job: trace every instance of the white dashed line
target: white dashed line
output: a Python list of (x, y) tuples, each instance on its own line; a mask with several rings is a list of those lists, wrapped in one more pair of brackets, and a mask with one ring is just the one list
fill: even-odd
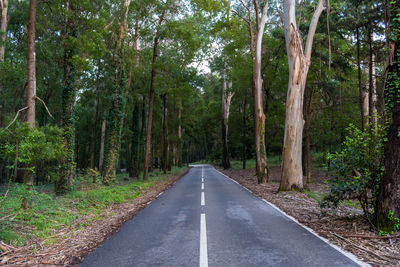
[(205, 206), (205, 199), (204, 192), (201, 192), (201, 206)]
[(200, 257), (199, 266), (202, 267), (208, 267), (208, 261), (207, 244), (206, 225), (206, 216), (205, 214), (201, 214), (200, 223)]
[(204, 190), (204, 183), (202, 183), (201, 189)]

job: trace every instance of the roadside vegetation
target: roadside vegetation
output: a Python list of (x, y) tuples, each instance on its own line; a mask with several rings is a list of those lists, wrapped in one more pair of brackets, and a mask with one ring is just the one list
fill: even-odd
[[(38, 240), (45, 245), (49, 245), (57, 241), (59, 230), (64, 230), (70, 228), (80, 228), (89, 227), (93, 221), (104, 219), (103, 214), (104, 210), (114, 204), (120, 204), (137, 198), (141, 196), (159, 182), (170, 177), (156, 170), (156, 172), (151, 173), (147, 181), (130, 180), (127, 173), (118, 175), (116, 183), (112, 187), (101, 184), (101, 182), (93, 183), (93, 176), (88, 174), (80, 176), (75, 185), (77, 190), (61, 196), (56, 196), (52, 188), (47, 185), (35, 187), (32, 193), (27, 191), (23, 185), (13, 184), (1, 187), (2, 193), (0, 199), (0, 240), (15, 247), (22, 246), (28, 244), (34, 240)], [(21, 209), (21, 202), (26, 195), (32, 198), (33, 205), (31, 209)], [(177, 167), (167, 174), (176, 174), (184, 169)], [(92, 215), (96, 215), (87, 219), (88, 215)]]

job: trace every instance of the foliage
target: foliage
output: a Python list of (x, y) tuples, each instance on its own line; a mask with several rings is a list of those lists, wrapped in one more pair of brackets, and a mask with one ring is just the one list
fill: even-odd
[(368, 125), (367, 129), (363, 132), (352, 124), (347, 129), (348, 132), (341, 151), (332, 154), (328, 154), (328, 170), (333, 171), (333, 175), (327, 181), (330, 186), (330, 193), (322, 200), (321, 207), (337, 207), (343, 200), (355, 199), (359, 201), (363, 209), (365, 217), (371, 221), (374, 208), (375, 201), (377, 197), (380, 179), (383, 173), (383, 149), (382, 128), (380, 125), (376, 130), (372, 125)]
[[(27, 123), (15, 123), (9, 128), (0, 128), (0, 156), (5, 160), (13, 162), (19, 162), (32, 167), (32, 171), (36, 171), (34, 166), (44, 162), (50, 163), (55, 162), (64, 156), (64, 150), (61, 130), (57, 127), (48, 125), (31, 129)], [(12, 169), (15, 166), (11, 166)]]
[[(22, 245), (34, 238), (38, 238), (46, 244), (56, 241), (54, 232), (69, 226), (78, 227), (83, 227), (89, 225), (95, 220), (103, 219), (102, 214), (106, 208), (113, 204), (121, 203), (139, 197), (142, 192), (155, 185), (157, 182), (165, 180), (168, 177), (158, 173), (150, 176), (149, 180), (145, 182), (141, 181), (134, 181), (126, 182), (110, 187), (99, 184), (89, 189), (73, 191), (63, 196), (56, 197), (53, 193), (38, 192), (37, 190), (44, 191), (42, 187), (34, 190), (32, 196), (35, 204), (32, 209), (24, 210), (20, 208), (20, 203), (24, 196), (32, 193), (25, 186), (18, 184), (10, 184), (9, 188), (0, 198), (0, 240), (15, 245)], [(171, 173), (177, 173), (183, 169), (176, 168)], [(88, 174), (99, 174), (96, 172), (88, 169)], [(83, 181), (86, 177), (79, 177), (78, 181)]]

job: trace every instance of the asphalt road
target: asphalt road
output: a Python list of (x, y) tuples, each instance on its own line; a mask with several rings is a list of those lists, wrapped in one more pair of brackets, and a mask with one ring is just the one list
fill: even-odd
[(120, 231), (112, 236), (93, 252), (86, 257), (80, 266), (206, 266), (346, 266), (358, 266), (360, 265), (296, 223), (267, 203), (252, 194), (217, 171), (213, 167), (205, 165), (198, 165), (183, 177), (172, 187), (151, 203), (131, 220), (124, 224)]

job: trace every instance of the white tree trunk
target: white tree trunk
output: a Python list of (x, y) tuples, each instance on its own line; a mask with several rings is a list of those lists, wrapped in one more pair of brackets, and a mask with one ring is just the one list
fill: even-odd
[(284, 191), (295, 189), (303, 190), (302, 153), (302, 139), (304, 123), (303, 116), (303, 105), (305, 85), (311, 57), (312, 43), (319, 17), (324, 9), (323, 0), (319, 0), (317, 8), (313, 16), (310, 26), (306, 43), (306, 48), (303, 52), (303, 43), (301, 35), (297, 28), (296, 23), (295, 10), (296, 4), (296, 0), (284, 0), (285, 29), (286, 45), (288, 57), (289, 71), (289, 80), (286, 107), (286, 115), (284, 141), (282, 156), (282, 167), (280, 190)]
[(371, 79), (370, 98), (370, 110), (371, 122), (375, 128), (376, 130), (377, 128), (378, 123), (377, 104), (377, 98), (376, 79), (376, 75), (375, 58), (375, 54), (376, 53), (372, 52), (370, 65), (371, 63), (371, 70), (370, 68), (371, 74)]
[(258, 4), (256, 0), (254, 0), (254, 4), (256, 12), (257, 26), (256, 40), (254, 52), (255, 53), (253, 61), (253, 73), (254, 93), (255, 137), (256, 159), (257, 177), (258, 175), (258, 183), (264, 183), (268, 182), (267, 164), (267, 160), (265, 138), (265, 118), (263, 103), (263, 90), (262, 86), (263, 82), (261, 74), (262, 46), (262, 40), (264, 32), (266, 22), (268, 6), (266, 1), (262, 12), (261, 19), (258, 17), (259, 13), (259, 8)]

